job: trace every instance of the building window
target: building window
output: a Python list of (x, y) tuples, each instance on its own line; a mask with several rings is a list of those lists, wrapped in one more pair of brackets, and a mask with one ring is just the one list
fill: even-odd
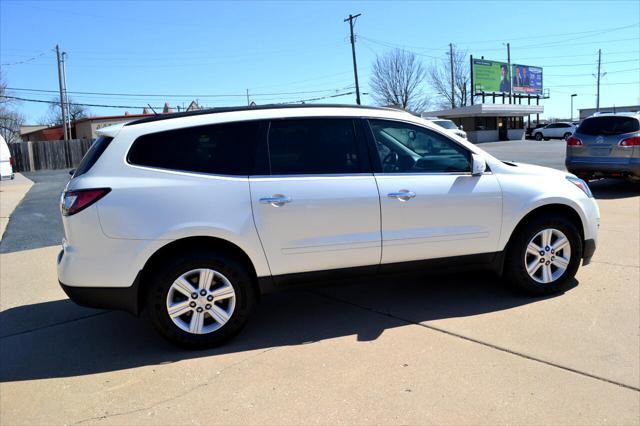
[(485, 130), (497, 130), (497, 117), (475, 117), (474, 130), (478, 131)]
[(510, 117), (509, 120), (509, 129), (523, 129), (524, 127), (524, 118), (525, 117), (522, 116), (518, 117)]

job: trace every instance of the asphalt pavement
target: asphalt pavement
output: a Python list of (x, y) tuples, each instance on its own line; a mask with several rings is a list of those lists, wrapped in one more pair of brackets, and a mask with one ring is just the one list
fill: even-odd
[(60, 194), (70, 177), (67, 170), (46, 170), (35, 172), (26, 172), (22, 174), (35, 183), (12, 214), (3, 237), (0, 243), (0, 253), (8, 253), (60, 244), (64, 235), (60, 213)]

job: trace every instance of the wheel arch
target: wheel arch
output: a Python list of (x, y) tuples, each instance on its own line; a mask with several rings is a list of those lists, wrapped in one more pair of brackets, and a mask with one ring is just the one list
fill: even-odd
[(154, 267), (173, 255), (186, 250), (211, 249), (223, 251), (232, 255), (245, 264), (254, 280), (255, 287), (258, 295), (260, 290), (257, 287), (257, 275), (255, 266), (249, 255), (241, 248), (234, 243), (221, 238), (209, 236), (190, 236), (171, 241), (154, 252), (145, 263), (139, 275), (138, 300), (138, 312), (140, 312), (145, 308), (146, 294), (149, 288), (150, 282), (150, 272)]
[(517, 223), (511, 232), (503, 250), (507, 251), (515, 236), (522, 227), (528, 222), (536, 218), (547, 216), (545, 215), (557, 214), (565, 217), (575, 224), (583, 244), (585, 240), (585, 232), (583, 219), (579, 212), (573, 207), (567, 204), (565, 204), (554, 202), (555, 203), (546, 204), (538, 206), (527, 212)]

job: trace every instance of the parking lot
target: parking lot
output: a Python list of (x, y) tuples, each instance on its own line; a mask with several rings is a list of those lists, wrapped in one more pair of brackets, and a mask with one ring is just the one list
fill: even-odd
[[(26, 174), (35, 183), (11, 216), (0, 246), (0, 424), (123, 424), (240, 424), (418, 424), (505, 423), (638, 424), (640, 409), (640, 195), (638, 184), (608, 180), (594, 182), (590, 185), (600, 205), (602, 220), (598, 248), (591, 265), (580, 269), (573, 285), (560, 295), (538, 298), (516, 295), (491, 273), (474, 273), (384, 278), (265, 295), (246, 329), (234, 340), (219, 349), (187, 352), (171, 346), (155, 333), (146, 317), (139, 320), (126, 313), (85, 309), (67, 300), (56, 280), (55, 261), (62, 233), (58, 210), (59, 194), (68, 177), (65, 170)], [(481, 144), (498, 158), (563, 168), (564, 142), (526, 141)], [(16, 182), (1, 182), (4, 191)]]

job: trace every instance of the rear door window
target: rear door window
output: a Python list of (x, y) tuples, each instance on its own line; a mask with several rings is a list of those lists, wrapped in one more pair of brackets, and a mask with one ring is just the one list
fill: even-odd
[(330, 118), (312, 119), (297, 119), (275, 120), (271, 122), (268, 138), (269, 155), (271, 175), (338, 174), (360, 173), (363, 169), (362, 160), (363, 156), (356, 135), (355, 123), (352, 119)]
[(577, 132), (582, 134), (595, 136), (598, 135), (616, 135), (636, 132), (640, 131), (640, 121), (637, 119), (632, 117), (618, 116), (604, 116), (602, 117), (596, 117), (585, 119), (579, 127)]
[(193, 127), (154, 133), (139, 137), (134, 143), (128, 155), (128, 160), (131, 164), (143, 166), (184, 171), (228, 175), (240, 175), (245, 176), (251, 174), (253, 167), (253, 159), (256, 145), (261, 125), (259, 121), (239, 122)]

